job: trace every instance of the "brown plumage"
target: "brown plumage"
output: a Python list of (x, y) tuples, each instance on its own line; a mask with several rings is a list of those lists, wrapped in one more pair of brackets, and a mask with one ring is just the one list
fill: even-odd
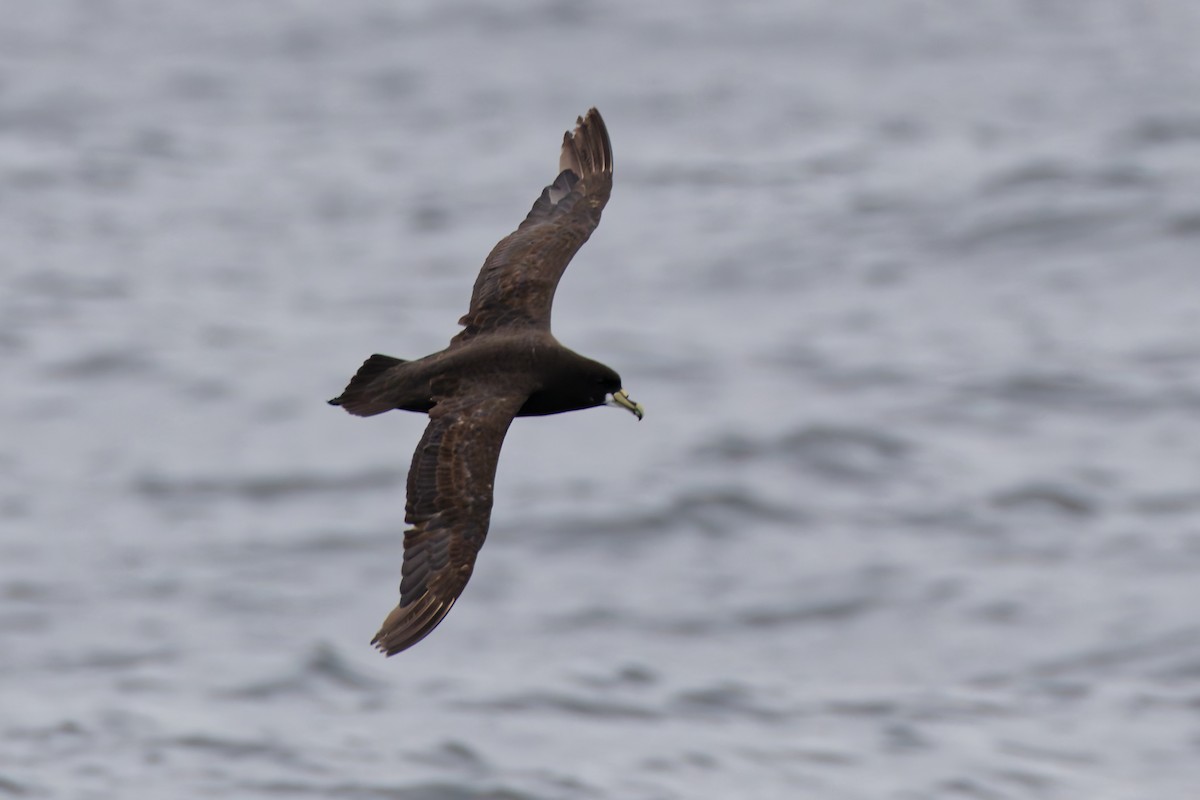
[(371, 643), (390, 656), (423, 639), (445, 617), (465, 587), (489, 527), (495, 473), (502, 442), (514, 417), (551, 414), (609, 404), (624, 407), (641, 419), (644, 410), (623, 391), (620, 377), (611, 368), (564, 348), (550, 332), (551, 308), (556, 287), (570, 260), (595, 229), (611, 192), (613, 159), (607, 129), (594, 107), (564, 136), (558, 175), (544, 190), (521, 225), (493, 248), (478, 275), (462, 329), (446, 349), (412, 362), (378, 354), (367, 359), (341, 395), (330, 402), (358, 416), (368, 416), (395, 409), (429, 413), (429, 424), (414, 454), (408, 477), (404, 555), (399, 605), (387, 618)]

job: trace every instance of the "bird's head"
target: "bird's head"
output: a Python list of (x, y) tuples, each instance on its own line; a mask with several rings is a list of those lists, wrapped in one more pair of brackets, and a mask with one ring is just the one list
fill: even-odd
[(613, 370), (607, 367), (603, 367), (594, 378), (594, 383), (597, 387), (598, 405), (603, 404), (623, 408), (634, 414), (639, 421), (644, 417), (644, 408), (641, 404), (634, 402), (623, 388), (620, 376)]

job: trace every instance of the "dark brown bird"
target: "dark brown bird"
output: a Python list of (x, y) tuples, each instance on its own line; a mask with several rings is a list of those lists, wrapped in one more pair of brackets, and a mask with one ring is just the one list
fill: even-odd
[(593, 108), (563, 137), (558, 176), (543, 191), (520, 226), (492, 248), (475, 283), (469, 310), (458, 322), (465, 327), (444, 350), (411, 362), (376, 353), (366, 360), (340, 396), (328, 402), (358, 416), (370, 416), (394, 409), (429, 413), (429, 423), (415, 452), (408, 476), (404, 552), (399, 606), (387, 616), (371, 643), (389, 656), (408, 648), (429, 634), (446, 616), (465, 587), (489, 527), (495, 473), (502, 442), (514, 417), (553, 414), (608, 404), (623, 407), (642, 419), (643, 407), (629, 399), (615, 370), (561, 346), (550, 331), (551, 308), (556, 287), (570, 260), (597, 227), (611, 191), (613, 159), (608, 133), (599, 112)]

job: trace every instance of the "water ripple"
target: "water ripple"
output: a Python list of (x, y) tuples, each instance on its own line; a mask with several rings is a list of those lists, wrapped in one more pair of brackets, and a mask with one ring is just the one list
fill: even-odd
[(402, 470), (377, 468), (344, 475), (308, 473), (256, 476), (173, 478), (160, 475), (145, 475), (137, 479), (131, 488), (134, 493), (155, 501), (204, 501), (215, 498), (229, 498), (254, 502), (279, 502), (298, 495), (309, 496), (319, 493), (344, 493), (390, 489), (402, 484), (405, 474)]

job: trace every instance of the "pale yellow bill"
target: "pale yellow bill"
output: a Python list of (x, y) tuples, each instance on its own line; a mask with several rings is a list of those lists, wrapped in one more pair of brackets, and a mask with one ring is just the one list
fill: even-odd
[(643, 419), (644, 415), (644, 407), (639, 403), (633, 401), (625, 390), (622, 389), (612, 394), (610, 404), (616, 406), (626, 409), (635, 415), (639, 421)]

